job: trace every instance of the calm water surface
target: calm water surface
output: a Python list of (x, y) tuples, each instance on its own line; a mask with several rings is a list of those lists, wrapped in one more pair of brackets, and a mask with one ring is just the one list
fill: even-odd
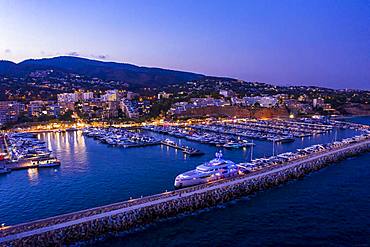
[[(370, 228), (370, 154), (343, 161), (306, 177), (289, 183), (222, 206), (171, 220), (157, 223), (143, 230), (119, 237), (109, 238), (94, 244), (101, 246), (141, 246), (164, 245), (168, 246), (199, 245), (231, 245), (235, 246), (256, 245), (275, 245), (281, 243), (296, 245), (328, 245), (369, 244)], [(63, 163), (59, 169), (32, 169), (13, 172), (0, 178), (0, 221), (9, 225), (125, 200), (129, 198), (161, 192), (172, 189), (174, 177), (178, 174), (193, 168), (199, 163), (213, 158), (217, 148), (211, 146), (174, 138), (170, 139), (202, 149), (207, 154), (200, 157), (187, 157), (171, 148), (160, 146), (126, 149), (110, 147), (89, 138), (82, 136), (80, 132), (39, 134), (39, 138), (46, 141)], [(298, 148), (313, 144), (333, 141), (333, 133), (297, 140), (293, 143), (276, 146), (277, 152), (293, 151)], [(224, 157), (239, 162), (250, 159), (250, 149), (245, 150), (224, 150)], [(272, 144), (268, 142), (256, 142), (254, 157), (270, 156), (272, 152)], [(351, 131), (338, 131), (338, 139), (355, 134)], [(370, 123), (370, 118), (359, 118), (350, 120)]]
[[(361, 156), (344, 160), (298, 180), (293, 181), (278, 187), (257, 193), (251, 196), (222, 205), (218, 207), (154, 224), (142, 230), (137, 232), (109, 238), (94, 244), (94, 246), (215, 246), (370, 246), (370, 153)], [(370, 124), (370, 116), (347, 120), (366, 124)]]

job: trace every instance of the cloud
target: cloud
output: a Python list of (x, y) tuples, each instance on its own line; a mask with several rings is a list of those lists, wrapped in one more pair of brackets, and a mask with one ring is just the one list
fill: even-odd
[(11, 53), (11, 50), (9, 49), (5, 49), (4, 52), (7, 53)]
[(72, 56), (80, 56), (80, 54), (79, 53), (74, 51), (75, 52), (71, 52), (67, 53), (67, 55)]

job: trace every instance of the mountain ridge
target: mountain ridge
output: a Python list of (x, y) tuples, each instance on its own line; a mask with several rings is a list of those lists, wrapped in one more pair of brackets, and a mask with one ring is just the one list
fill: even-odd
[(69, 73), (74, 73), (90, 77), (96, 77), (105, 80), (111, 80), (122, 81), (126, 83), (143, 86), (148, 85), (164, 85), (172, 83), (182, 82), (200, 79), (206, 76), (205, 75), (191, 72), (182, 71), (152, 67), (145, 67), (126, 63), (112, 62), (108, 62), (85, 58), (70, 56), (58, 56), (58, 57), (35, 59), (28, 59), (18, 63), (4, 60), (0, 60), (0, 75), (7, 76), (27, 76), (31, 71), (51, 69)]

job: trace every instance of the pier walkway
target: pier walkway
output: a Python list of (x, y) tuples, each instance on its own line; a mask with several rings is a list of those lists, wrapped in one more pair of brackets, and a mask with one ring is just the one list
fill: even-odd
[(174, 142), (170, 141), (169, 141), (163, 140), (165, 141), (161, 141), (160, 144), (182, 151), (184, 154), (191, 155), (202, 155), (205, 153), (197, 149), (186, 146), (182, 146)]
[[(175, 200), (181, 198), (190, 197), (196, 194), (200, 194), (208, 191), (212, 191), (218, 188), (222, 188), (239, 184), (245, 181), (255, 179), (261, 178), (267, 175), (276, 173), (298, 166), (307, 162), (318, 160), (327, 156), (341, 153), (352, 150), (358, 147), (370, 146), (370, 140), (365, 140), (357, 143), (347, 145), (347, 146), (324, 152), (314, 154), (308, 157), (297, 160), (290, 163), (263, 170), (238, 177), (216, 182), (210, 184), (206, 184), (164, 193), (152, 196), (131, 200), (122, 203), (124, 207), (117, 209), (86, 216), (84, 216), (84, 212), (88, 212), (89, 210), (82, 211), (70, 214), (58, 216), (38, 221), (13, 226), (0, 232), (0, 245), (9, 242), (29, 237), (35, 235), (42, 234), (92, 221), (101, 219), (154, 205)], [(70, 216), (74, 214), (81, 214), (81, 217), (76, 219), (67, 220), (69, 215)], [(53, 222), (63, 221), (63, 217), (67, 218), (65, 222), (55, 223)], [(38, 226), (37, 226), (40, 221), (42, 223)], [(115, 206), (119, 204), (111, 204)], [(33, 226), (37, 228), (32, 229)]]

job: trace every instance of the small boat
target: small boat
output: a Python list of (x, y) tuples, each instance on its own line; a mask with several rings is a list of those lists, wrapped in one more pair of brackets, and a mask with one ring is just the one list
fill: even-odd
[(238, 143), (230, 142), (223, 145), (224, 148), (230, 148), (237, 149), (242, 147), (243, 145)]
[(184, 147), (183, 152), (184, 153), (188, 155), (194, 156), (197, 155), (204, 155), (204, 152), (200, 151), (200, 150), (188, 147)]

